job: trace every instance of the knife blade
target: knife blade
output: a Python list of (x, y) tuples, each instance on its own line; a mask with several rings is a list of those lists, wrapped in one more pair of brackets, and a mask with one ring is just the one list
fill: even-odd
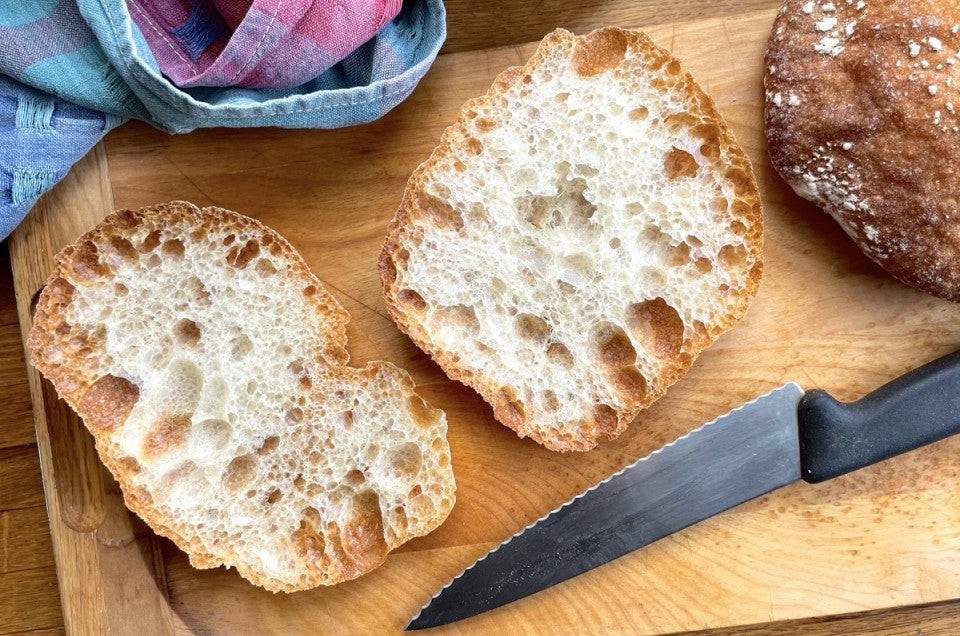
[(608, 562), (716, 514), (799, 480), (816, 484), (960, 432), (960, 350), (907, 373), (853, 403), (842, 403), (820, 390), (806, 391), (791, 381), (703, 425), (603, 480), (510, 537), (445, 585), (405, 627), (409, 631), (447, 624), (513, 602)]

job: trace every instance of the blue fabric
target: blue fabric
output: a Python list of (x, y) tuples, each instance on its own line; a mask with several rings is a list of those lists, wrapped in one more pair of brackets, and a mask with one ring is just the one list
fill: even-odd
[(71, 165), (81, 158), (110, 129), (124, 120), (63, 101), (54, 96), (31, 88), (0, 74), (0, 238), (5, 238), (19, 223), (33, 205), (38, 197), (65, 176)]
[(150, 113), (147, 121), (170, 132), (183, 133), (202, 127), (253, 127), (268, 126), (316, 128), (334, 128), (369, 122), (382, 116), (406, 98), (429, 68), (446, 36), (445, 11), (441, 0), (413, 0), (371, 40), (335, 66), (311, 81), (291, 89), (207, 88), (179, 88), (163, 76), (146, 42), (121, 0), (76, 0), (80, 11), (112, 65)]
[[(446, 36), (445, 13), (442, 0), (408, 0), (397, 17), (385, 25), (375, 37), (317, 78), (291, 89), (209, 88), (180, 88), (164, 76), (123, 0), (0, 0), (0, 209), (0, 239), (5, 238), (41, 194), (50, 187), (111, 128), (128, 118), (141, 119), (169, 132), (182, 133), (203, 127), (242, 127), (335, 128), (369, 122), (384, 115), (407, 97), (430, 67)], [(18, 127), (17, 103), (35, 104), (19, 118), (47, 117), (34, 100), (53, 104), (50, 128)], [(183, 37), (201, 41), (209, 35), (184, 27)]]

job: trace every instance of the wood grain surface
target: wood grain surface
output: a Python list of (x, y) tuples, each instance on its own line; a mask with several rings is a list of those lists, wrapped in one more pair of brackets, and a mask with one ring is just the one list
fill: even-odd
[[(958, 347), (959, 308), (896, 284), (859, 253), (832, 221), (794, 196), (770, 170), (762, 137), (760, 61), (776, 2), (554, 3), (490, 3), (503, 11), (485, 19), (462, 2), (449, 2), (451, 32), (488, 34), (485, 41), (451, 37), (444, 53), (413, 96), (380, 122), (342, 131), (210, 130), (173, 138), (136, 122), (118, 129), (36, 208), (10, 241), (21, 322), (28, 324), (30, 300), (50, 270), (52, 254), (114, 207), (135, 207), (172, 199), (219, 205), (259, 218), (288, 238), (354, 317), (348, 329), (353, 365), (383, 357), (411, 371), (423, 396), (448, 413), (459, 503), (442, 528), (399, 549), (375, 572), (342, 586), (289, 595), (272, 595), (249, 585), (230, 570), (195, 571), (173, 545), (155, 536), (123, 508), (112, 481), (91, 458), (89, 441), (30, 373), (41, 460), (21, 430), (0, 451), (0, 527), (4, 529), (0, 589), (19, 592), (0, 601), (0, 632), (66, 628), (77, 633), (124, 633), (148, 623), (160, 633), (316, 633), (388, 633), (398, 631), (437, 588), (496, 543), (609, 473), (726, 410), (789, 379), (828, 389), (841, 399), (852, 399), (916, 365)], [(763, 286), (746, 319), (700, 357), (690, 374), (618, 439), (588, 454), (558, 455), (517, 437), (493, 420), (488, 407), (472, 391), (450, 381), (387, 320), (374, 265), (380, 244), (409, 172), (427, 156), (463, 100), (483, 92), (500, 69), (526, 60), (533, 48), (513, 40), (568, 21), (581, 30), (610, 21), (629, 27), (661, 22), (647, 31), (675, 53), (715, 99), (756, 167), (765, 206), (766, 269)], [(792, 485), (521, 602), (438, 631), (454, 633), (658, 633), (714, 627), (725, 633), (957, 633), (960, 625), (960, 513), (960, 439), (946, 441), (820, 486)], [(54, 540), (47, 543), (26, 529), (38, 521), (41, 467)], [(53, 548), (64, 610), (61, 618), (49, 610)], [(33, 545), (28, 555), (7, 556), (18, 545)]]

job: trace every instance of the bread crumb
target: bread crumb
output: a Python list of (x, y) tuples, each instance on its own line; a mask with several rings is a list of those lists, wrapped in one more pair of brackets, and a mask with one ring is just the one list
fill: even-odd
[(938, 87), (936, 84), (932, 84), (928, 86), (928, 91), (931, 96), (936, 95), (938, 91)]
[(938, 52), (942, 49), (942, 42), (937, 38), (933, 36), (927, 37), (927, 44), (931, 50)]
[(826, 36), (821, 39), (819, 43), (814, 46), (815, 50), (820, 53), (825, 53), (835, 57), (836, 56), (843, 51), (844, 47), (840, 45), (840, 41), (838, 37)]
[(814, 6), (814, 4), (813, 0), (811, 0), (805, 4), (802, 8), (802, 11), (806, 14), (812, 14)]
[(853, 146), (852, 142), (844, 142), (842, 145), (843, 150), (850, 150)]
[(921, 49), (920, 44), (916, 43), (917, 42), (910, 41), (908, 45), (909, 47), (909, 53), (910, 57), (915, 57), (919, 54)]

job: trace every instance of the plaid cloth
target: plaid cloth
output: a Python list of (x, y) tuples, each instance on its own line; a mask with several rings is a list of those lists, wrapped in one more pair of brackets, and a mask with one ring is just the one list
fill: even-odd
[[(185, 133), (200, 127), (263, 127), (334, 128), (368, 122), (380, 117), (405, 99), (430, 67), (446, 35), (443, 0), (393, 0), (32, 0), (0, 0), (0, 77), (5, 76), (0, 97), (0, 148), (17, 149), (0, 154), (0, 238), (5, 237), (41, 193), (52, 186), (83, 153), (77, 149), (91, 147), (108, 129), (128, 118), (139, 118), (169, 132)], [(46, 177), (32, 181), (44, 187), (17, 188), (19, 204), (14, 205), (14, 171), (30, 170), (32, 141), (16, 125), (20, 93), (52, 105), (50, 131), (63, 127), (62, 134), (42, 133), (47, 161), (59, 156), (60, 167), (45, 164), (41, 171)], [(65, 121), (100, 122), (89, 126), (66, 126)], [(50, 150), (59, 143), (63, 152)]]
[(400, 0), (317, 0), (313, 2), (282, 0), (126, 0), (130, 14), (146, 40), (162, 72), (180, 87), (213, 86), (238, 86), (256, 88), (280, 88), (297, 86), (316, 77), (344, 58), (372, 37), (400, 11)]

